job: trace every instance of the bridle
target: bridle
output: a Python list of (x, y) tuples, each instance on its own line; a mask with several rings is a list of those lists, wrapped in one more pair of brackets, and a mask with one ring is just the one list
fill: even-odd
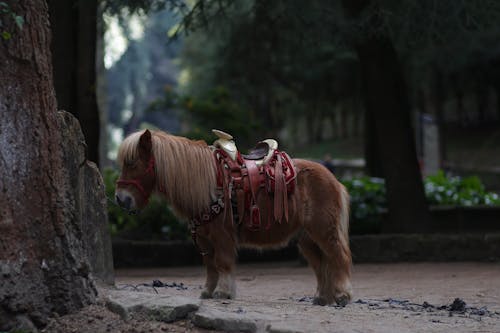
[(143, 198), (147, 205), (151, 194), (151, 190), (149, 192), (144, 189), (143, 182), (147, 176), (154, 176), (155, 172), (154, 171), (155, 159), (152, 153), (148, 163), (147, 168), (142, 176), (132, 179), (128, 180), (120, 179), (116, 182), (117, 186), (131, 185), (135, 187), (139, 191)]

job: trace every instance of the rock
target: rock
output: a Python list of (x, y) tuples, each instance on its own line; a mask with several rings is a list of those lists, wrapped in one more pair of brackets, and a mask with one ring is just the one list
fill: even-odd
[(274, 323), (267, 326), (266, 331), (268, 333), (304, 333), (305, 331), (300, 329), (296, 327), (292, 327), (284, 323)]
[[(10, 155), (13, 167), (9, 168), (0, 163), (6, 174), (2, 178), (0, 201), (2, 208), (0, 240), (2, 247), (0, 259), (0, 331), (20, 330), (31, 331), (45, 326), (53, 313), (61, 315), (72, 313), (96, 301), (97, 292), (93, 276), (97, 276), (108, 282), (112, 281), (112, 266), (110, 242), (106, 218), (107, 214), (103, 184), (97, 169), (84, 161), (83, 136), (77, 120), (66, 112), (46, 112), (41, 110), (55, 109), (55, 105), (42, 105), (34, 101), (31, 110), (37, 110), (32, 117), (27, 112), (23, 119), (41, 119), (45, 121), (27, 126), (31, 123), (15, 127), (10, 126), (11, 134), (28, 141), (14, 140), (19, 146)], [(29, 108), (25, 97), (21, 97), (23, 105)], [(39, 84), (30, 83), (40, 91)], [(42, 99), (46, 102), (47, 92)], [(26, 111), (19, 110), (20, 115)]]
[(290, 327), (292, 326), (285, 324), (287, 323), (275, 323), (268, 325), (266, 328), (266, 333), (302, 333), (307, 332), (297, 327)]
[(259, 318), (256, 318), (250, 314), (242, 314), (222, 311), (212, 308), (204, 307), (194, 314), (191, 319), (194, 325), (201, 328), (224, 331), (239, 332), (257, 332), (263, 330), (258, 330)]
[[(74, 116), (65, 111), (58, 111), (59, 126), (61, 130), (62, 142), (61, 148), (64, 155), (64, 163), (69, 173), (70, 182), (74, 195), (74, 200), (77, 210), (75, 222), (80, 224), (83, 239), (92, 275), (99, 281), (110, 285), (114, 284), (114, 274), (112, 252), (107, 213), (107, 204), (103, 179), (96, 165), (92, 162), (86, 160), (86, 147), (83, 134), (78, 121)], [(85, 266), (78, 268), (85, 270)]]
[(155, 294), (139, 292), (115, 291), (109, 293), (106, 305), (111, 311), (116, 313), (121, 316), (124, 320), (128, 320), (132, 318), (146, 318), (152, 320), (168, 322), (186, 318), (191, 313), (199, 309), (200, 304), (200, 300), (181, 296), (155, 295)]

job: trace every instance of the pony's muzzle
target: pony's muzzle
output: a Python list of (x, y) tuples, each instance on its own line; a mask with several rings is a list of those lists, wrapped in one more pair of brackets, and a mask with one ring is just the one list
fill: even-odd
[(130, 194), (126, 193), (120, 191), (115, 194), (116, 203), (121, 207), (127, 210), (131, 210), (135, 206), (133, 198)]

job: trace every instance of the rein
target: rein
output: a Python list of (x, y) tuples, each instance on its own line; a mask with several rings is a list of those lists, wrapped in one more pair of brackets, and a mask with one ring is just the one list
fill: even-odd
[(151, 191), (147, 192), (142, 184), (142, 182), (146, 176), (150, 175), (154, 176), (154, 169), (155, 161), (154, 156), (152, 153), (147, 168), (144, 175), (136, 178), (128, 180), (120, 179), (115, 183), (118, 185), (131, 185), (135, 187), (141, 194), (147, 205), (150, 196), (151, 195)]

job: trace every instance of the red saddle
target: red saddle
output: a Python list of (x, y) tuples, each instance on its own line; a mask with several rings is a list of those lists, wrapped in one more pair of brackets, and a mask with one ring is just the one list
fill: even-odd
[[(292, 194), (295, 188), (296, 180), (296, 170), (290, 157), (284, 151), (274, 150), (270, 159), (265, 163), (258, 163), (255, 152), (246, 157), (238, 151), (235, 159), (231, 158), (225, 150), (218, 148), (213, 151), (218, 167), (218, 187), (223, 190), (226, 209), (234, 205), (237, 211), (230, 215), (235, 217), (237, 223), (245, 225), (253, 230), (259, 230), (263, 224), (258, 203), (262, 201), (262, 196), (264, 196), (268, 212), (266, 229), (270, 227), (273, 220), (279, 223), (283, 220), (288, 221), (288, 195)], [(260, 155), (264, 155), (261, 151)]]

